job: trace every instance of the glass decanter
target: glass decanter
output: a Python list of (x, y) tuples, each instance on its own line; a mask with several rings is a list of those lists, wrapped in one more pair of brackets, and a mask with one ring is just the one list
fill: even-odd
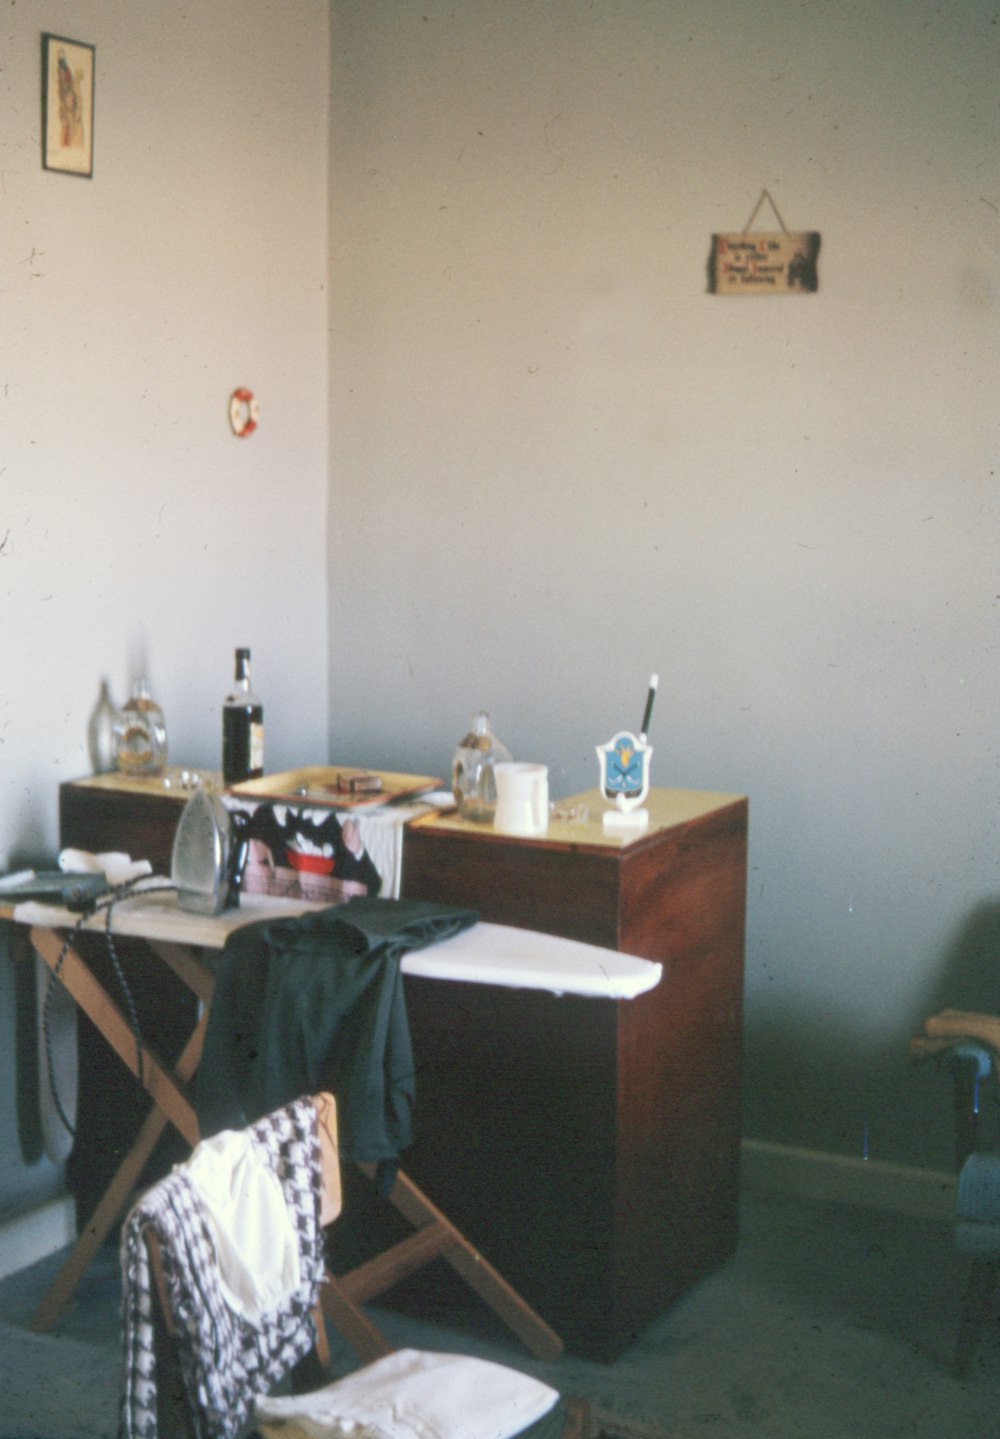
[(472, 728), (459, 743), (455, 751), (452, 769), (452, 788), (460, 816), (471, 821), (487, 823), (492, 822), (496, 806), (495, 763), (512, 760), (510, 749), (492, 733), (488, 712), (475, 710), (472, 719)]
[(167, 735), (163, 711), (151, 697), (148, 682), (144, 677), (135, 681), (130, 697), (118, 712), (113, 727), (113, 745), (115, 764), (118, 770), (127, 774), (157, 774), (164, 769), (167, 759)]

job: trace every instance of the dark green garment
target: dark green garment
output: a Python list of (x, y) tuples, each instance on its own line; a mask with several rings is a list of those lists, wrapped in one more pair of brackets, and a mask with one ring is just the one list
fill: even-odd
[(346, 904), (284, 920), (259, 922), (233, 932), (220, 955), (204, 1050), (196, 1081), (196, 1107), (203, 1136), (225, 1128), (240, 1129), (305, 1093), (329, 1090), (337, 1097), (340, 1151), (354, 1159), (393, 1163), (412, 1140), (414, 1066), (400, 967), (403, 954), (450, 937), (476, 922), (476, 913), (418, 901), (354, 898)]

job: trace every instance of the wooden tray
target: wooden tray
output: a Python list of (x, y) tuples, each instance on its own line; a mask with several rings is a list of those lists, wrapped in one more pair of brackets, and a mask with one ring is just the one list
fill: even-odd
[[(241, 798), (309, 807), (324, 806), (345, 810), (368, 809), (416, 797), (440, 787), (442, 782), (439, 778), (338, 766), (312, 766), (278, 773), (230, 786), (228, 793)], [(338, 790), (338, 776), (376, 775), (383, 781), (381, 790), (374, 793), (349, 793)]]

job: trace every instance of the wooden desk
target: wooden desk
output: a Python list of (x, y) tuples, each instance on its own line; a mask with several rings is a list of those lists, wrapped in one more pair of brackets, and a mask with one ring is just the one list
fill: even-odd
[(589, 811), (588, 822), (552, 824), (544, 839), (512, 839), (448, 815), (418, 820), (408, 830), (404, 851), (403, 894), (474, 907), (483, 918), (602, 944), (664, 963), (664, 979), (656, 989), (627, 1002), (595, 1005), (577, 998), (407, 982), (407, 1003), (420, 1062), (420, 1101), (437, 1117), (433, 1129), (421, 1130), (408, 1164), (534, 1305), (547, 1315), (573, 1352), (608, 1362), (622, 1352), (643, 1326), (733, 1252), (738, 1236), (742, 1008), (748, 805), (740, 796), (658, 790), (649, 796), (650, 828), (635, 838), (604, 834), (599, 822), (604, 806), (596, 790), (573, 799)]
[[(585, 999), (461, 984), (446, 987), (408, 975), (407, 1000), (418, 1063), (418, 1137), (407, 1166), (581, 1355), (610, 1361), (657, 1315), (734, 1251), (738, 1236), (743, 974), (748, 806), (743, 796), (656, 789), (649, 796), (650, 828), (638, 836), (604, 834), (599, 822), (604, 806), (595, 790), (574, 798), (591, 814), (587, 822), (553, 823), (542, 840), (510, 839), (444, 814), (411, 824), (404, 843), (403, 894), (475, 907), (484, 919), (583, 940), (665, 963), (665, 978), (655, 991), (633, 1000), (596, 1004)], [(88, 848), (123, 848), (136, 855), (168, 854), (179, 810), (170, 800), (154, 802), (89, 781), (61, 788), (62, 843)]]

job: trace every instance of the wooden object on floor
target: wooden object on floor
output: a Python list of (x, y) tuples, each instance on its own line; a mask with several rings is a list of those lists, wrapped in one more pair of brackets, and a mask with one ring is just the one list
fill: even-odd
[(658, 987), (629, 1001), (610, 1002), (473, 985), (442, 986), (407, 976), (407, 1002), (419, 1065), (420, 1102), (438, 1117), (408, 1154), (408, 1171), (434, 1194), (467, 1234), (560, 1332), (570, 1351), (607, 1362), (618, 1356), (648, 1322), (733, 1253), (738, 1236), (742, 1008), (748, 805), (741, 796), (653, 790), (647, 799), (651, 827), (637, 836), (608, 837), (599, 825), (603, 804), (596, 790), (563, 802), (589, 810), (589, 821), (552, 824), (542, 839), (510, 838), (446, 815), (415, 821), (406, 831), (403, 895), (473, 907), (483, 918), (599, 944), (664, 963), (664, 977)]

